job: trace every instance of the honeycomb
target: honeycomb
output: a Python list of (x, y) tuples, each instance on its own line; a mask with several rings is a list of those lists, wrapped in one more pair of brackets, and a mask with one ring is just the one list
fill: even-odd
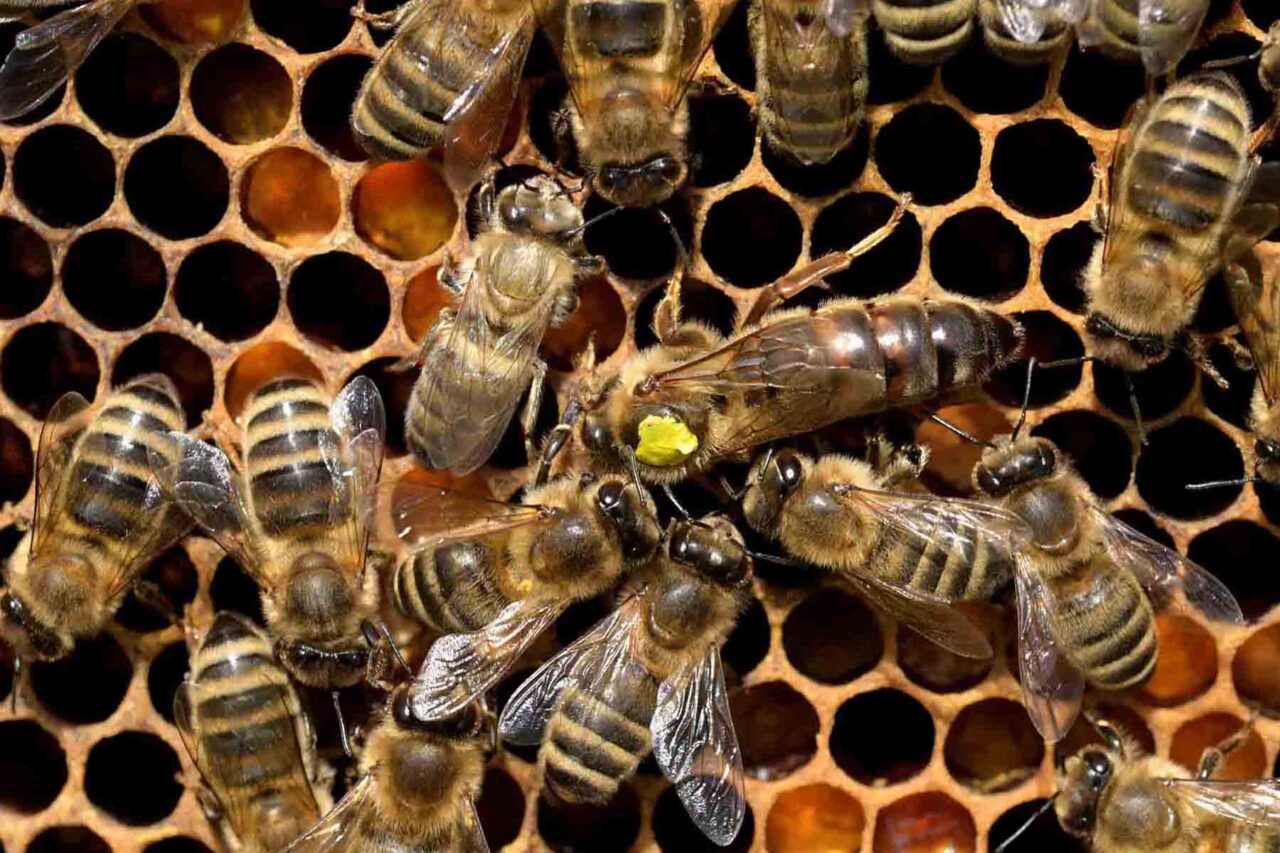
[[(114, 381), (157, 369), (176, 380), (191, 425), (227, 432), (255, 385), (278, 373), (314, 376), (335, 389), (358, 373), (374, 378), (391, 409), (387, 477), (442, 478), (413, 470), (398, 425), (413, 378), (387, 369), (419, 341), (447, 299), (435, 277), (447, 249), (464, 249), (467, 221), (431, 163), (370, 165), (355, 145), (345, 122), (356, 90), (382, 40), (348, 15), (353, 0), (168, 0), (134, 11), (44, 108), (0, 130), (0, 445), (1, 554), (12, 550), (31, 511), (32, 456), (42, 417), (66, 390), (99, 398)], [(756, 289), (808, 259), (849, 245), (878, 226), (904, 191), (916, 202), (895, 235), (829, 282), (838, 295), (946, 290), (993, 301), (1028, 325), (1031, 352), (1041, 359), (1082, 354), (1079, 272), (1090, 251), (1094, 167), (1107, 164), (1127, 108), (1144, 88), (1140, 70), (1076, 51), (1043, 68), (1006, 66), (976, 43), (938, 70), (900, 65), (872, 35), (873, 103), (859, 139), (826, 167), (798, 169), (757, 144), (744, 1), (717, 41), (702, 74), (725, 85), (697, 88), (691, 102), (695, 164), (691, 187), (666, 207), (692, 254), (684, 288), (687, 310), (724, 328)], [(1052, 793), (1054, 762), (1093, 736), (1080, 724), (1060, 746), (1046, 749), (1022, 711), (1011, 668), (1012, 626), (995, 606), (977, 610), (1002, 650), (991, 663), (956, 659), (881, 618), (844, 590), (761, 565), (753, 602), (725, 648), (733, 712), (746, 763), (750, 811), (735, 851), (971, 851), (999, 843)], [(1211, 353), (1232, 387), (1207, 384), (1179, 354), (1135, 381), (1150, 443), (1140, 447), (1121, 376), (1099, 365), (1046, 371), (1034, 387), (1030, 427), (1063, 445), (1107, 508), (1206, 565), (1232, 589), (1255, 624), (1214, 634), (1180, 616), (1161, 617), (1159, 669), (1146, 687), (1095, 701), (1149, 747), (1187, 765), (1258, 709), (1256, 732), (1225, 766), (1230, 777), (1276, 775), (1280, 720), (1280, 494), (1262, 485), (1188, 493), (1184, 484), (1244, 473), (1251, 379), (1219, 344)], [(82, 643), (66, 662), (35, 666), (16, 710), (0, 705), (0, 838), (6, 851), (205, 851), (217, 843), (195, 800), (196, 774), (171, 723), (171, 699), (188, 666), (182, 630), (130, 599), (106, 635)], [(606, 808), (558, 812), (539, 800), (530, 752), (509, 750), (491, 760), (479, 809), (494, 850), (708, 850), (651, 762)], [(581, 311), (543, 345), (561, 400), (548, 395), (538, 424), (554, 423), (573, 361), (591, 333), (608, 365), (653, 341), (648, 322), (678, 252), (655, 212), (629, 211), (591, 227), (587, 246), (608, 259), (613, 274), (583, 284)], [(252, 582), (210, 540), (192, 537), (147, 570), (174, 603), (260, 614)], [(549, 116), (565, 92), (547, 46), (537, 42), (508, 139), (507, 163), (549, 166), (554, 156)], [(1214, 2), (1205, 34), (1184, 65), (1251, 52), (1280, 11), (1270, 0)], [(1021, 394), (1023, 365), (992, 379), (989, 400), (951, 408), (948, 415), (983, 435), (1008, 427)], [(936, 450), (927, 479), (939, 491), (965, 493), (975, 451), (939, 430), (920, 429)], [(512, 429), (487, 470), (461, 484), (506, 497), (519, 485), (524, 454)], [(1212, 282), (1195, 325), (1201, 332), (1233, 331), (1221, 281)], [(1047, 815), (1035, 823), (1019, 849), (1078, 849)], [(554, 633), (566, 643), (602, 613), (598, 603), (571, 608)], [(314, 702), (324, 755), (340, 764), (331, 710)], [(1234, 67), (1262, 120), (1270, 106), (1250, 63)], [(10, 47), (19, 24), (0, 26), (0, 54)], [(0, 668), (2, 696), (13, 693), (8, 664)], [(352, 723), (360, 726), (360, 697), (349, 697)]]

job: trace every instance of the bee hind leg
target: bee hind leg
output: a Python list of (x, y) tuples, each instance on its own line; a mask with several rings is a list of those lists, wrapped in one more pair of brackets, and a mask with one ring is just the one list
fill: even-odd
[(528, 395), (521, 420), (528, 465), (532, 467), (541, 464), (541, 454), (535, 439), (537, 420), (542, 401), (546, 383), (547, 365), (540, 359), (533, 359), (533, 375), (530, 383)]

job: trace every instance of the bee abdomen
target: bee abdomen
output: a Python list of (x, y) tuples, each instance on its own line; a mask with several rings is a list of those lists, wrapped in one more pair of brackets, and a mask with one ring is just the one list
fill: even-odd
[(661, 50), (668, 30), (666, 4), (649, 0), (627, 0), (623, 2), (598, 1), (592, 2), (571, 3), (569, 7), (570, 21), (576, 49), (582, 56), (599, 56), (614, 60), (620, 60), (653, 57)]
[(474, 542), (456, 542), (433, 549), (420, 550), (399, 565), (394, 576), (392, 594), (395, 605), (405, 615), (416, 618), (437, 630), (451, 632), (475, 631), (492, 621), (509, 602), (497, 585), (493, 551), (487, 544)]
[(973, 28), (977, 0), (872, 0), (872, 12), (884, 31), (887, 44), (904, 61), (922, 64), (937, 64), (958, 52), (968, 40)]
[(885, 536), (880, 542), (872, 562), (880, 570), (876, 573), (887, 580), (902, 583), (949, 600), (988, 600), (1013, 577), (1013, 565), (1009, 553), (963, 522), (940, 526), (930, 538)]
[(1109, 573), (1085, 583), (1074, 593), (1070, 580), (1060, 586), (1058, 624), (1059, 638), (1069, 657), (1091, 683), (1103, 689), (1118, 690), (1137, 684), (1149, 675), (1156, 662), (1157, 644), (1152, 611), (1144, 592), (1134, 579), (1114, 566), (1105, 566), (1096, 571)]

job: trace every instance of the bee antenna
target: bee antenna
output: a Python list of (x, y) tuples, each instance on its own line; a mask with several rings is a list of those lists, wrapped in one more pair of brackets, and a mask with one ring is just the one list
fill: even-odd
[(1009, 846), (1014, 841), (1023, 834), (1046, 812), (1052, 807), (1059, 792), (1055, 791), (1053, 795), (1049, 798), (1011, 835), (1003, 841), (1000, 845), (996, 847), (994, 853), (1003, 853)]
[(1109, 747), (1123, 754), (1124, 750), (1124, 740), (1119, 730), (1114, 724), (1090, 711), (1086, 711), (1084, 715), (1086, 719), (1103, 739)]
[(692, 516), (676, 497), (670, 485), (671, 484), (663, 484), (662, 489), (668, 500), (680, 515), (686, 520), (692, 521)]
[(935, 413), (930, 413), (929, 419), (939, 424), (949, 431), (966, 441), (975, 445), (987, 448), (992, 448), (996, 445), (988, 441), (980, 439), (940, 416)]
[(361, 623), (361, 630), (367, 644), (373, 649), (380, 641), (384, 641), (390, 649), (395, 659), (404, 670), (412, 674), (412, 670), (407, 663), (398, 644), (391, 636), (385, 623), (366, 619)]
[(651, 497), (642, 484), (639, 474), (638, 465), (635, 452), (631, 447), (623, 445), (623, 454), (628, 464), (629, 474), (642, 502), (649, 506)]
[(1194, 491), (1207, 490), (1215, 488), (1234, 486), (1242, 486), (1251, 483), (1260, 482), (1262, 478), (1256, 477), (1246, 477), (1226, 480), (1212, 481), (1194, 484), (1187, 484), (1184, 488), (1189, 491)]
[(17, 711), (18, 694), (21, 688), (23, 669), (23, 658), (19, 655), (15, 655), (13, 681), (11, 691), (11, 713), (16, 715)]
[(656, 211), (668, 228), (674, 241), (677, 251), (677, 272), (682, 270), (688, 265), (688, 254), (685, 245), (668, 213), (660, 207), (654, 207)]
[(340, 742), (344, 754), (350, 759), (354, 758), (349, 739), (347, 730), (340, 705), (340, 698), (338, 689), (331, 690), (331, 697), (336, 717), (337, 724)]
[(1131, 409), (1134, 416), (1135, 426), (1139, 436), (1140, 444), (1144, 446), (1148, 443), (1144, 424), (1142, 418), (1131, 373), (1125, 370), (1124, 375)]
[(1033, 355), (1028, 362), (1026, 379), (1022, 404), (1019, 418), (1011, 434), (1011, 439), (1016, 440), (1025, 423), (1028, 412), (1033, 378), (1034, 372), (1037, 366), (1037, 361)]
[(787, 567), (798, 568), (809, 568), (810, 564), (793, 558), (748, 550), (745, 551), (754, 560)]
[(1214, 70), (1229, 67), (1261, 57), (1263, 51), (1260, 49), (1252, 53), (1206, 62), (1201, 66), (1201, 70)]
[(604, 220), (621, 212), (624, 208), (618, 207), (613, 207), (587, 220), (581, 225), (564, 233), (570, 235), (574, 235), (585, 232), (586, 229)]

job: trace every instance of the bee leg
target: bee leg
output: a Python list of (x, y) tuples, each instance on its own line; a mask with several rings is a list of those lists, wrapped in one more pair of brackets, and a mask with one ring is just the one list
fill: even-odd
[[(875, 466), (886, 486), (890, 487), (919, 478), (927, 463), (929, 456), (929, 449), (923, 445), (911, 444), (903, 447), (892, 448), (891, 453)], [(881, 440), (887, 442), (882, 435)]]
[(692, 516), (676, 497), (670, 485), (664, 483), (661, 487), (666, 497), (673, 507), (681, 517), (687, 520), (692, 520)]
[(243, 470), (242, 461), (239, 456), (239, 444), (235, 437), (221, 424), (212, 420), (210, 413), (207, 409), (203, 416), (201, 426), (207, 436), (211, 438), (224, 450), (234, 467), (238, 470)]
[(166, 594), (159, 584), (150, 580), (139, 579), (133, 582), (132, 590), (137, 600), (146, 607), (165, 617), (174, 625), (184, 624), (183, 613)]
[(409, 12), (414, 10), (419, 5), (415, 3), (405, 3), (395, 9), (381, 13), (370, 13), (366, 11), (364, 2), (362, 1), (350, 10), (351, 16), (357, 20), (362, 22), (375, 29), (394, 29), (399, 27)]
[(1229, 387), (1229, 383), (1216, 368), (1209, 357), (1203, 338), (1193, 334), (1189, 334), (1184, 337), (1183, 347), (1193, 364), (1219, 387), (1225, 390)]
[(19, 655), (15, 655), (14, 660), (13, 675), (10, 698), (11, 700), (10, 705), (11, 715), (16, 715), (18, 707), (18, 696), (22, 688), (24, 671), (23, 659)]
[(351, 746), (346, 725), (341, 708), (339, 691), (335, 689), (330, 692), (333, 705), (340, 743), (344, 753), (349, 759), (353, 759), (354, 755)]
[(1242, 746), (1252, 732), (1257, 714), (1256, 710), (1245, 723), (1234, 733), (1216, 745), (1207, 748), (1202, 754), (1196, 778), (1200, 780), (1210, 779), (1220, 766), (1223, 761)]
[(1094, 164), (1092, 168), (1097, 188), (1096, 199), (1093, 206), (1090, 224), (1095, 233), (1104, 234), (1106, 230), (1109, 213), (1109, 192), (1110, 174), (1109, 169)]
[(534, 440), (537, 427), (537, 419), (544, 394), (547, 368), (546, 362), (535, 358), (532, 365), (533, 373), (521, 421), (523, 430), (527, 461), (530, 467), (540, 463), (540, 452)]
[(571, 115), (567, 106), (551, 113), (550, 120), (554, 146), (556, 155), (554, 168), (557, 173), (562, 173), (567, 171), (566, 167), (576, 146), (576, 140), (574, 139)]

